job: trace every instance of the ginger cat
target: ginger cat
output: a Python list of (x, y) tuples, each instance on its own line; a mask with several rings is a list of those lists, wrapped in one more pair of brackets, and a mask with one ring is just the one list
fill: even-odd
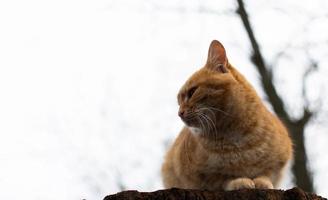
[(233, 67), (229, 64), (224, 47), (220, 42), (214, 40), (210, 46), (206, 65), (189, 78), (178, 94), (179, 114), (185, 125), (177, 139), (167, 153), (162, 169), (162, 177), (165, 188), (175, 187), (193, 189), (222, 190), (232, 190), (246, 188), (254, 188), (269, 189), (276, 188), (286, 164), (292, 157), (292, 143), (284, 126), (277, 117), (270, 113), (247, 80)]

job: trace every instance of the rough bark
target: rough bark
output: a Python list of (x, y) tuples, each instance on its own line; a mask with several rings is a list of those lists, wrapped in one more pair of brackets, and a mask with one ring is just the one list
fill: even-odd
[(149, 200), (153, 199), (160, 200), (322, 200), (327, 198), (320, 197), (314, 194), (304, 192), (304, 191), (298, 188), (294, 188), (286, 191), (280, 190), (268, 190), (250, 189), (246, 189), (226, 192), (222, 191), (210, 192), (212, 191), (199, 190), (183, 189), (173, 188), (165, 190), (160, 190), (153, 192), (140, 192), (132, 190), (130, 191), (125, 191), (112, 195), (106, 196), (103, 200)]
[(298, 119), (293, 119), (288, 113), (286, 109), (285, 104), (283, 100), (279, 95), (275, 87), (272, 73), (264, 59), (259, 45), (248, 17), (248, 14), (245, 8), (243, 0), (237, 0), (238, 6), (237, 13), (241, 19), (251, 44), (252, 48), (251, 60), (258, 72), (261, 78), (261, 84), (264, 91), (267, 96), (269, 101), (272, 106), (274, 111), (287, 127), (289, 131), (291, 137), (294, 143), (295, 148), (294, 155), (294, 160), (293, 164), (292, 169), (294, 176), (296, 185), (306, 191), (310, 192), (314, 191), (312, 178), (312, 174), (309, 169), (307, 165), (308, 160), (304, 140), (304, 130), (307, 124), (313, 115), (313, 114), (306, 105), (304, 108), (303, 116)]

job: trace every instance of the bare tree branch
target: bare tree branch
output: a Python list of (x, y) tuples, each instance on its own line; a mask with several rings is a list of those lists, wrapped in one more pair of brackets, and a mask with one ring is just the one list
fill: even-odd
[(308, 96), (306, 90), (306, 83), (308, 78), (317, 68), (317, 63), (313, 61), (312, 60), (309, 66), (303, 75), (302, 80), (302, 95), (304, 103), (303, 110), (303, 116), (299, 119), (297, 121), (300, 125), (304, 125), (310, 120), (313, 115), (313, 113), (310, 109), (310, 101), (308, 98)]
[(296, 124), (300, 125), (298, 126), (303, 126), (303, 127), (307, 124), (314, 114), (314, 113), (309, 110), (308, 107), (304, 107), (303, 112), (303, 116), (299, 119), (296, 121)]
[(252, 54), (251, 59), (253, 63), (257, 68), (258, 72), (260, 73), (262, 86), (265, 91), (272, 106), (276, 114), (284, 121), (290, 122), (291, 120), (290, 116), (289, 115), (285, 110), (284, 102), (282, 100), (278, 94), (274, 86), (273, 81), (273, 75), (268, 69), (264, 60), (258, 44), (253, 31), (250, 24), (248, 17), (248, 15), (245, 9), (243, 0), (237, 0), (239, 6), (236, 12), (240, 15), (245, 28), (251, 43), (253, 51)]

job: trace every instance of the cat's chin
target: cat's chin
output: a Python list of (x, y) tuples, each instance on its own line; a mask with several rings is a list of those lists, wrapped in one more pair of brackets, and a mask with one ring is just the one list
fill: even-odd
[(189, 129), (193, 135), (197, 136), (201, 135), (201, 129), (200, 128), (188, 126)]

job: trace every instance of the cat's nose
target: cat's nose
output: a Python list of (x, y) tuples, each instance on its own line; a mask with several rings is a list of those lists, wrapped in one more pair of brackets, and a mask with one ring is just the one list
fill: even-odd
[(184, 116), (185, 111), (183, 110), (179, 110), (178, 113), (179, 117), (183, 118)]

